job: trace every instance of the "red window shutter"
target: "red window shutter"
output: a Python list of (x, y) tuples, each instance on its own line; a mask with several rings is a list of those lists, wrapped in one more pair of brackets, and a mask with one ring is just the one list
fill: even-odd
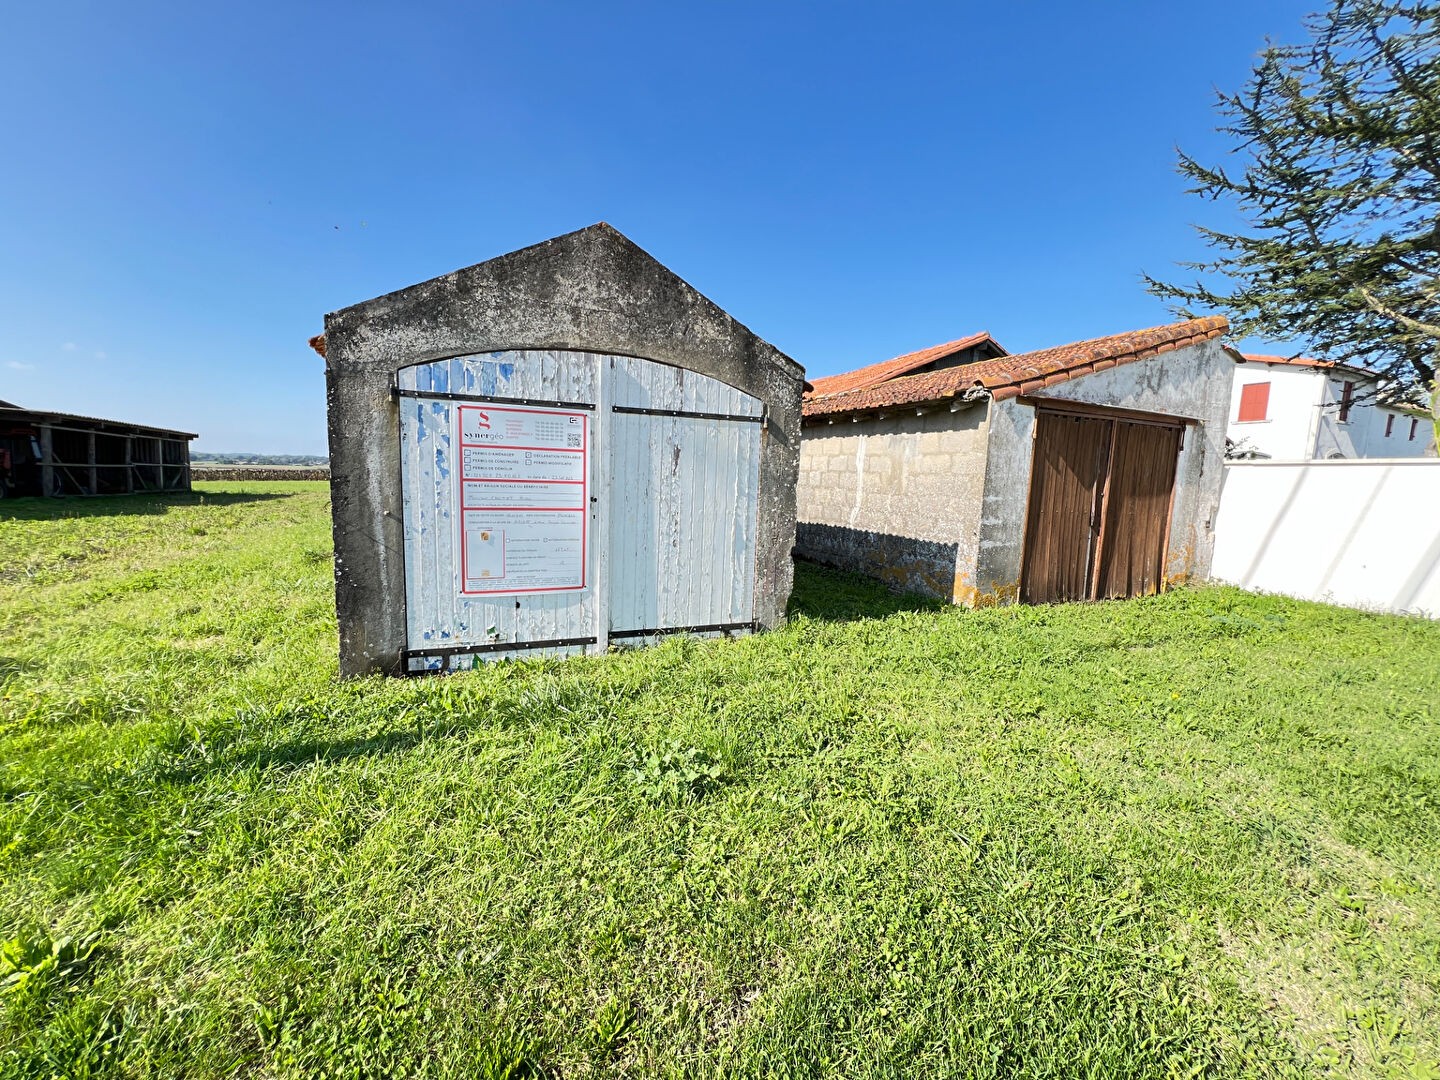
[(1347, 422), (1353, 402), (1355, 384), (1349, 380), (1342, 383), (1342, 393), (1338, 418), (1340, 422)]
[(1266, 420), (1270, 383), (1249, 383), (1242, 387), (1238, 418), (1241, 422)]
[(1395, 416), (1392, 414), (1388, 414), (1385, 431), (1385, 437), (1388, 438), (1392, 436), (1393, 431)]

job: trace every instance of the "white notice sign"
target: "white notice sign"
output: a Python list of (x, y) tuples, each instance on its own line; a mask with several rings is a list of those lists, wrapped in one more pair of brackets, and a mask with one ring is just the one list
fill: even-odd
[(575, 590), (586, 588), (589, 456), (588, 413), (515, 406), (466, 405), (458, 407), (460, 438), (459, 500), (461, 595), (484, 595)]

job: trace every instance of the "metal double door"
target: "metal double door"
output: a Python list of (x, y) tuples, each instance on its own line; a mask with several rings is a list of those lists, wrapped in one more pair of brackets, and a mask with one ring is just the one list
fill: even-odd
[(603, 652), (613, 644), (643, 644), (667, 633), (736, 634), (753, 630), (760, 445), (765, 432), (762, 402), (707, 375), (642, 359), (584, 352), (509, 351), (430, 362), (402, 369), (398, 377), (407, 635), (404, 669), (417, 672), (463, 669), (485, 659)]

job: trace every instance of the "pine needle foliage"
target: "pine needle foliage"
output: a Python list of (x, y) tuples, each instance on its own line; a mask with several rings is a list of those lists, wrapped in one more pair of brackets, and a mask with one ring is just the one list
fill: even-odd
[(1196, 226), (1216, 257), (1181, 265), (1201, 276), (1191, 284), (1173, 284), (1146, 277), (1150, 290), (1187, 315), (1199, 310), (1224, 311), (1238, 336), (1257, 335), (1299, 342), (1326, 360), (1369, 368), (1379, 374), (1388, 397), (1413, 400), (1435, 392), (1440, 333), (1440, 4), (1377, 0), (1334, 0), (1328, 11), (1307, 19), (1308, 43), (1265, 47), (1243, 92), (1217, 92), (1218, 107), (1240, 167), (1210, 166), (1181, 151), (1178, 170), (1195, 185), (1190, 192), (1235, 209), (1247, 224), (1243, 232)]

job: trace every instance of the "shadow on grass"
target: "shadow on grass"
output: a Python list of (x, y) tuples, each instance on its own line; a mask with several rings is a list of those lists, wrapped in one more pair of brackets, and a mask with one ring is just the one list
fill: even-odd
[(461, 730), (461, 725), (429, 726), (420, 730), (398, 730), (365, 737), (328, 740), (303, 740), (219, 755), (212, 761), (189, 763), (157, 772), (154, 779), (175, 784), (196, 783), (216, 774), (251, 770), (287, 773), (312, 765), (326, 765), (357, 758), (403, 753), (426, 741), (448, 737)]
[(845, 621), (868, 618), (881, 618), (902, 612), (943, 610), (947, 606), (943, 601), (913, 593), (898, 593), (890, 590), (884, 584), (860, 574), (834, 569), (798, 558), (795, 563), (795, 582), (788, 610), (791, 615), (801, 615), (819, 621)]
[(86, 497), (71, 497), (55, 498), (23, 497), (0, 501), (0, 520), (33, 521), (128, 515), (163, 514), (174, 508), (206, 505), (221, 506), (243, 503), (269, 501), (293, 497), (294, 492), (228, 492), (197, 491), (184, 492)]
[[(313, 765), (328, 765), (353, 759), (404, 753), (427, 741), (448, 739), (471, 729), (464, 723), (451, 722), (426, 723), (415, 729), (399, 729), (363, 737), (332, 739), (305, 739), (220, 753), (205, 761), (182, 760), (167, 767), (162, 764), (153, 775), (154, 780), (176, 784), (198, 783), (216, 774), (254, 770), (267, 773), (287, 773)], [(864, 576), (798, 560), (789, 613), (823, 621), (844, 621), (885, 617), (902, 612), (939, 611), (947, 606), (944, 602), (919, 595), (892, 592), (882, 584)]]

